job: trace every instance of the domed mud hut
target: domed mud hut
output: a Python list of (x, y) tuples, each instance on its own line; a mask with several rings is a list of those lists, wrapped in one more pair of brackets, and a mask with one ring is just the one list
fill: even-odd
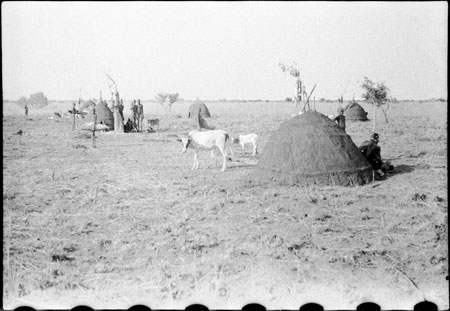
[(344, 114), (346, 118), (346, 120), (355, 121), (370, 121), (367, 117), (367, 112), (355, 101), (353, 101), (353, 102), (347, 105), (344, 110)]
[(257, 182), (274, 182), (291, 185), (341, 185), (345, 186), (365, 184), (373, 180), (373, 169), (347, 134), (336, 124), (323, 114), (316, 112), (306, 112), (285, 122), (276, 130), (271, 133), (251, 180)]
[(198, 118), (198, 117), (199, 111), (202, 118), (209, 118), (212, 116), (211, 115), (205, 103), (199, 101), (195, 101), (194, 103), (189, 106), (188, 118)]
[[(95, 107), (94, 106), (97, 117), (97, 123), (101, 123), (106, 124), (109, 128), (110, 130), (114, 130), (114, 117), (112, 112), (105, 103), (99, 103)], [(87, 115), (86, 117), (87, 121), (93, 121), (93, 109), (91, 109)]]

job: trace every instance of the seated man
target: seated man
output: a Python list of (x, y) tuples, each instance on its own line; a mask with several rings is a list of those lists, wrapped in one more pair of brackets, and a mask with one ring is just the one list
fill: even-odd
[(124, 132), (128, 133), (132, 131), (133, 129), (133, 123), (130, 119), (129, 117), (125, 125), (124, 126)]
[(362, 153), (375, 170), (377, 174), (383, 177), (388, 170), (393, 170), (394, 167), (388, 162), (384, 163), (381, 157), (381, 149), (378, 145), (379, 139), (379, 135), (376, 133), (374, 133), (369, 141), (364, 141), (359, 148)]

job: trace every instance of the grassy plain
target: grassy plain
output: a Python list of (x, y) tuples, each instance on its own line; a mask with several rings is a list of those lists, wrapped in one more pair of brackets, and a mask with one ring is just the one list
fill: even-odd
[[(358, 304), (368, 301), (378, 303), (382, 309), (412, 309), (415, 304), (425, 299), (435, 303), (441, 309), (448, 309), (448, 231), (447, 102), (404, 102), (392, 105), (389, 111), (390, 122), (386, 124), (380, 112), (377, 116), (383, 158), (391, 160), (396, 169), (387, 179), (358, 187), (321, 187), (251, 186), (245, 181), (255, 168), (258, 158), (251, 157), (250, 148), (244, 156), (234, 144), (236, 155), (224, 173), (220, 172), (220, 158), (212, 159), (208, 153), (201, 155), (199, 171), (190, 171), (194, 155), (181, 153), (181, 146), (174, 135), (186, 133), (190, 128), (186, 115), (189, 103), (177, 103), (169, 114), (156, 103), (146, 102), (144, 108), (146, 118), (161, 118), (161, 131), (154, 133), (98, 133), (97, 148), (92, 149), (90, 135), (80, 130), (71, 131), (71, 119), (49, 120), (54, 111), (65, 111), (71, 108), (70, 102), (52, 103), (40, 110), (30, 109), (30, 120), (25, 121), (23, 109), (11, 103), (3, 103), (3, 308), (11, 309), (24, 304), (38, 309), (69, 308), (83, 304), (97, 309), (130, 307), (142, 303), (153, 309), (172, 308), (182, 309), (193, 303), (201, 303), (212, 309), (241, 308), (248, 303), (259, 303), (270, 309), (296, 309), (308, 302), (320, 303), (326, 309), (355, 309)], [(282, 102), (212, 103), (207, 103), (213, 117), (207, 122), (234, 135), (254, 132), (260, 136), (260, 153), (270, 133), (295, 113), (293, 105)], [(348, 122), (347, 131), (357, 146), (369, 137), (373, 128), (370, 122)], [(316, 110), (325, 114), (335, 114), (338, 103), (316, 103)], [(372, 109), (363, 103), (370, 119)], [(128, 102), (125, 108), (126, 118), (130, 112)]]

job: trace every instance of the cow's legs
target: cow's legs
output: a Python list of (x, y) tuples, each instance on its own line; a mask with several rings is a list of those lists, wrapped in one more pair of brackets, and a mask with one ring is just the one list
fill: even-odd
[(257, 147), (254, 143), (253, 145), (253, 156), (257, 156), (255, 155), (259, 152), (257, 152)]
[(199, 158), (198, 153), (194, 151), (194, 164), (192, 168), (194, 170), (198, 169), (199, 167)]
[(226, 168), (227, 156), (227, 155), (224, 149), (221, 148), (219, 149), (222, 154), (223, 158), (223, 163), (221, 171), (224, 172)]

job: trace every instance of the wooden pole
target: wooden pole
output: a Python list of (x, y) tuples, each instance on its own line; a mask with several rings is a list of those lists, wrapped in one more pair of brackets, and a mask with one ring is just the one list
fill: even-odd
[(375, 105), (375, 103), (373, 99), (372, 98), (373, 113), (373, 132), (375, 132), (376, 126), (375, 124), (376, 122)]
[(75, 105), (76, 105), (74, 101), (73, 106), (72, 112), (73, 116), (72, 131), (76, 130), (75, 129)]
[(93, 121), (92, 138), (92, 148), (96, 148), (95, 139), (96, 139), (95, 134), (95, 130), (97, 118), (96, 112), (94, 107), (93, 109)]

